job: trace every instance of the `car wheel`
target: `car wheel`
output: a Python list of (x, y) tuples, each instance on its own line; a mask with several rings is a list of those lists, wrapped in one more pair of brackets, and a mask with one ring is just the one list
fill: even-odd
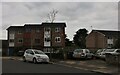
[(23, 62), (26, 62), (26, 58), (24, 56), (23, 58)]
[(36, 64), (37, 62), (36, 58), (33, 58), (33, 63)]

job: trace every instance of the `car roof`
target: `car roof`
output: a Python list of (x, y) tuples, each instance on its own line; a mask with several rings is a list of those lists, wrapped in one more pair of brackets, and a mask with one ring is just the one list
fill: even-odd
[(73, 51), (80, 50), (90, 50), (88, 49), (76, 49)]
[(27, 49), (26, 51), (30, 50), (33, 51), (40, 51), (42, 50), (32, 49)]

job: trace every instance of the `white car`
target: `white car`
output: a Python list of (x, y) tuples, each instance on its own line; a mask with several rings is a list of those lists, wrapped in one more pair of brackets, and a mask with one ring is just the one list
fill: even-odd
[(73, 57), (76, 58), (86, 58), (84, 59), (88, 58), (92, 58), (93, 57), (93, 53), (91, 53), (89, 49), (75, 49), (73, 52)]
[(24, 52), (23, 59), (24, 63), (26, 61), (32, 61), (34, 63), (43, 62), (47, 62), (48, 63), (49, 62), (49, 58), (45, 53), (40, 50), (32, 49), (28, 49)]

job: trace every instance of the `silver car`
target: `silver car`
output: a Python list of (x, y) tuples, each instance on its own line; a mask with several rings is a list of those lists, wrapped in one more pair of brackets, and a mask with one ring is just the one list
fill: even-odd
[(106, 49), (100, 49), (98, 50), (97, 50), (96, 54), (95, 52), (95, 57), (103, 59), (105, 58)]
[(76, 58), (92, 58), (93, 57), (93, 53), (91, 53), (89, 49), (75, 49), (73, 52), (73, 57)]
[(28, 49), (24, 52), (23, 59), (24, 63), (26, 61), (32, 61), (34, 63), (43, 62), (47, 62), (48, 63), (49, 62), (49, 58), (45, 53), (40, 50), (32, 49)]
[(120, 49), (108, 49), (107, 48), (106, 53), (113, 54), (120, 54)]

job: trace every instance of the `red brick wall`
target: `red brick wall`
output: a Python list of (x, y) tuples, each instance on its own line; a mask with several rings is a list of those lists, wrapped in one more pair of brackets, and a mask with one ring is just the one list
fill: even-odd
[[(60, 32), (55, 32), (55, 28), (51, 29), (53, 30), (52, 33), (52, 46), (55, 46), (53, 47), (57, 46), (64, 47), (65, 45), (65, 37), (64, 39), (65, 35), (65, 31), (63, 27), (61, 27)], [(55, 37), (60, 37), (61, 38), (61, 42), (55, 42)]]
[[(35, 43), (35, 39), (40, 39), (40, 42), (39, 47), (44, 47), (44, 27), (40, 27), (39, 30), (40, 28), (40, 32), (36, 32), (36, 29), (35, 28), (31, 28), (32, 30), (32, 32), (27, 32), (23, 30), (23, 33), (21, 34), (18, 33), (19, 29), (16, 30), (15, 33), (16, 31), (15, 38), (15, 47), (20, 47), (21, 46), (30, 48), (28, 47), (31, 47), (32, 44), (33, 47), (37, 45), (37, 46), (39, 45)], [(65, 28), (61, 26), (59, 27), (61, 27), (60, 32), (55, 32), (55, 27), (52, 27), (52, 46), (55, 47), (65, 47)], [(60, 43), (56, 43), (55, 41), (55, 37), (61, 37), (61, 42)], [(23, 38), (23, 43), (19, 43), (18, 40), (19, 38)], [(31, 38), (33, 38), (32, 42), (31, 43)]]
[(106, 46), (107, 44), (107, 40), (105, 36), (101, 33), (97, 32), (91, 32), (86, 38), (86, 47), (92, 49), (104, 48), (108, 47)]
[(19, 43), (18, 41), (21, 37), (22, 39), (24, 35), (23, 33), (21, 34), (20, 35), (17, 31), (15, 34), (15, 44), (14, 45), (18, 47), (23, 46), (23, 43)]

